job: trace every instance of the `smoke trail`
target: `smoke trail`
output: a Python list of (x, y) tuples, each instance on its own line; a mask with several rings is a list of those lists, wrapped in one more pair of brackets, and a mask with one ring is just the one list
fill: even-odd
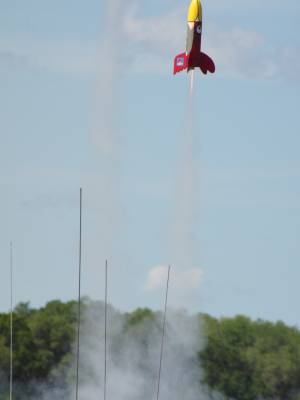
[(176, 178), (172, 226), (169, 243), (169, 250), (172, 264), (176, 268), (184, 270), (192, 268), (198, 265), (196, 250), (196, 225), (198, 216), (199, 182), (198, 149), (198, 132), (196, 126), (195, 97), (193, 90), (193, 76), (191, 76), (191, 82), (189, 96), (187, 101), (181, 140), (178, 175)]
[(91, 256), (88, 264), (102, 263), (105, 258), (112, 259), (115, 250), (121, 217), (120, 190), (120, 143), (118, 127), (118, 97), (118, 90), (121, 72), (122, 49), (120, 43), (120, 32), (123, 18), (124, 4), (122, 8), (121, 0), (112, 0), (104, 2), (104, 14), (105, 26), (98, 52), (98, 57), (95, 119), (93, 136), (94, 150), (95, 172), (88, 183), (87, 204), (90, 210), (94, 212), (93, 218), (90, 222), (91, 229), (90, 236), (86, 238), (89, 248), (85, 249)]
[(193, 96), (194, 86), (194, 71), (193, 69), (190, 73), (190, 96)]
[(121, 57), (122, 49), (120, 45), (120, 29), (123, 15), (122, 13), (121, 0), (106, 1), (105, 19), (106, 23), (98, 56), (98, 65), (97, 88), (96, 101), (97, 105), (96, 110), (96, 128), (94, 134), (94, 139), (98, 149), (102, 154), (112, 156), (114, 155), (117, 144), (117, 128), (116, 124), (117, 108), (117, 93), (118, 81), (120, 76), (121, 66)]

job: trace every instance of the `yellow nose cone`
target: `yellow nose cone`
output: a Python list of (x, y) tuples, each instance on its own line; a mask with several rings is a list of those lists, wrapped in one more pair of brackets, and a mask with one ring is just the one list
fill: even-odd
[(191, 0), (188, 13), (188, 22), (202, 21), (202, 8), (201, 1), (199, 0)]

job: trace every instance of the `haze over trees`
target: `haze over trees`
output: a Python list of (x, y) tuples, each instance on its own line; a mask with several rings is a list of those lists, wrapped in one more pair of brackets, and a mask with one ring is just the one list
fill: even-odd
[[(205, 344), (195, 357), (198, 363), (199, 371), (198, 378), (207, 396), (215, 396), (217, 392), (226, 399), (246, 400), (267, 399), (289, 400), (300, 399), (300, 331), (296, 328), (286, 326), (283, 322), (273, 323), (259, 320), (255, 322), (244, 316), (217, 319), (207, 315), (198, 315), (187, 317), (196, 319), (201, 325), (201, 335), (199, 343), (206, 337)], [(32, 309), (28, 303), (21, 303), (14, 309), (14, 392), (14, 399), (21, 400), (38, 396), (37, 388), (59, 384), (63, 388), (74, 381), (74, 364), (73, 345), (76, 338), (76, 301), (64, 303), (55, 299), (39, 309)], [(117, 342), (126, 341), (129, 335), (147, 349), (147, 331), (151, 324), (156, 324), (161, 314), (148, 309), (138, 309), (130, 313), (117, 313), (121, 321), (123, 335), (118, 335)], [(10, 351), (10, 315), (3, 312), (0, 316), (0, 400), (6, 400), (8, 395)], [(97, 316), (97, 310), (103, 311), (103, 303), (84, 299), (83, 309), (92, 308)], [(204, 397), (199, 393), (199, 400)]]

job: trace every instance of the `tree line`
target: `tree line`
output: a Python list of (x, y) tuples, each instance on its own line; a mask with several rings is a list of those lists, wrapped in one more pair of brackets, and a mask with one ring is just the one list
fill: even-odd
[[(199, 366), (199, 380), (207, 393), (213, 397), (217, 393), (225, 399), (248, 400), (267, 399), (290, 400), (300, 400), (300, 331), (295, 327), (290, 327), (281, 322), (273, 323), (261, 320), (254, 321), (244, 316), (237, 316), (233, 318), (214, 318), (208, 315), (198, 314), (192, 318), (197, 318), (202, 327), (201, 333), (206, 339), (204, 347), (196, 354)], [(16, 306), (13, 313), (13, 376), (16, 387), (21, 388), (23, 395), (20, 399), (26, 398), (26, 392), (29, 397), (31, 384), (50, 384), (59, 377), (62, 384), (75, 378), (70, 368), (74, 361), (73, 345), (76, 340), (77, 316), (77, 305), (76, 301), (62, 302), (55, 299), (39, 309), (30, 308), (29, 303), (22, 303)], [(10, 364), (10, 313), (1, 313), (0, 318), (0, 399), (7, 399)], [(149, 309), (138, 309), (130, 313), (122, 314), (124, 331), (134, 327), (143, 327), (144, 321), (154, 320), (155, 312)], [(85, 299), (82, 307), (98, 307), (98, 303)], [(141, 335), (142, 329), (131, 329), (130, 334), (137, 334)]]

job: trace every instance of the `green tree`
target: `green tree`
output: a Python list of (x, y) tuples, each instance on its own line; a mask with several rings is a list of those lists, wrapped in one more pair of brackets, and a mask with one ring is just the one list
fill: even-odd
[(210, 317), (205, 317), (208, 340), (206, 348), (201, 352), (200, 357), (204, 371), (204, 381), (210, 388), (221, 392), (227, 398), (233, 398), (239, 400), (254, 400), (259, 398), (288, 400), (286, 399), (294, 399), (300, 388), (299, 374), (300, 370), (300, 334), (297, 329), (288, 327), (281, 322), (274, 324), (262, 321), (253, 322), (248, 318), (240, 316), (232, 319), (224, 318), (219, 321)]

